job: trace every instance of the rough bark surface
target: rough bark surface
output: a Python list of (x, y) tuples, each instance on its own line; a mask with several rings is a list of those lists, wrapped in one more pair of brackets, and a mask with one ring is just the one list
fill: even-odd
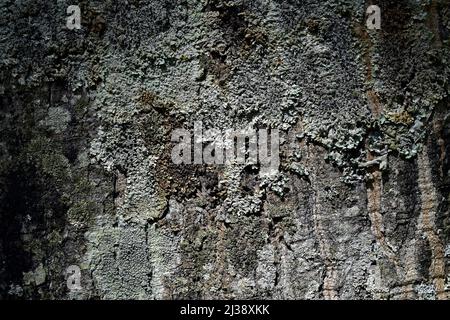
[[(449, 215), (450, 107), (450, 3), (446, 0), (397, 1), (327, 0), (320, 1), (242, 0), (178, 0), (80, 1), (82, 29), (70, 31), (66, 26), (68, 1), (0, 0), (0, 298), (155, 299), (207, 298), (316, 299), (448, 299), (450, 295), (450, 219)], [(174, 165), (171, 160), (171, 134), (175, 128), (191, 129), (196, 120), (209, 128), (271, 127), (281, 129), (280, 170), (276, 177), (261, 178), (258, 166)], [(381, 6), (381, 30), (367, 30), (365, 12), (371, 3)], [(82, 291), (68, 290), (66, 268), (72, 264), (81, 267)]]

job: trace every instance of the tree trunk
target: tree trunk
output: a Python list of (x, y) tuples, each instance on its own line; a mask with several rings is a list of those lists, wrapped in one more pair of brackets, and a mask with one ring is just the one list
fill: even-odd
[[(82, 28), (70, 27), (69, 1), (23, 1), (2, 1), (0, 25), (1, 86), (0, 145), (0, 299), (173, 299), (190, 298), (213, 299), (446, 299), (450, 297), (450, 225), (449, 208), (450, 132), (450, 45), (450, 3), (446, 0), (399, 1), (327, 0), (322, 1), (240, 0), (181, 0), (79, 1)], [(262, 164), (239, 164), (174, 163), (172, 134), (181, 128), (192, 134), (195, 123), (222, 131), (245, 128), (279, 130), (279, 165), (276, 172), (265, 176)], [(366, 22), (369, 4), (381, 8), (381, 29), (371, 29)]]

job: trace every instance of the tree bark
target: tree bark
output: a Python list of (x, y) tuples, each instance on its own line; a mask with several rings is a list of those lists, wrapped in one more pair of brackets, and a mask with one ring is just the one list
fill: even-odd
[[(5, 299), (251, 299), (448, 299), (450, 295), (450, 229), (449, 206), (450, 134), (449, 99), (450, 49), (450, 3), (445, 0), (400, 1), (326, 0), (322, 1), (234, 0), (79, 1), (82, 29), (69, 29), (66, 24), (68, 1), (47, 2), (28, 0), (0, 2), (0, 82), (0, 298)], [(175, 164), (172, 160), (172, 133), (177, 129), (193, 130), (195, 122), (201, 122), (204, 129), (272, 128), (280, 131), (280, 164), (276, 175), (263, 176), (261, 165), (237, 165)], [(370, 4), (381, 8), (381, 29), (368, 30), (366, 10)], [(80, 268), (81, 289), (70, 288), (73, 275), (67, 271), (71, 265)]]

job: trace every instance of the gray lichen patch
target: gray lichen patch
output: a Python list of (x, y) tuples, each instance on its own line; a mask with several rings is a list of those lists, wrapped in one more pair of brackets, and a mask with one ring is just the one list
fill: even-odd
[[(0, 3), (0, 105), (0, 298), (155, 299), (189, 298), (368, 299), (430, 299), (448, 297), (449, 279), (448, 275), (450, 224), (448, 216), (449, 128), (449, 61), (450, 7), (446, 1), (381, 1), (382, 29), (368, 31), (365, 26), (366, 1), (192, 1), (81, 1), (82, 29), (72, 31), (64, 25), (68, 1), (40, 3), (32, 0)], [(280, 164), (277, 175), (264, 176), (262, 165), (176, 165), (171, 158), (171, 133), (176, 129), (192, 129), (198, 120), (207, 129), (271, 128), (280, 130)], [(71, 265), (80, 266), (83, 290), (68, 292), (65, 270)]]
[(40, 264), (37, 268), (36, 270), (28, 272), (24, 274), (24, 283), (25, 285), (29, 285), (33, 284), (34, 285), (39, 286), (45, 283), (46, 279), (46, 272), (42, 264)]
[(70, 113), (66, 110), (64, 108), (58, 107), (52, 107), (48, 109), (48, 114), (45, 120), (43, 120), (40, 124), (52, 130), (56, 133), (60, 133), (66, 130), (69, 122), (70, 122), (71, 118)]

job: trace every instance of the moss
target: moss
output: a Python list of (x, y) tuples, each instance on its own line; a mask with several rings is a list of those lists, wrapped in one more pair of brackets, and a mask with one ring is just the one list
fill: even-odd
[(181, 55), (179, 59), (181, 60), (179, 61), (186, 62), (190, 61), (190, 58), (189, 57), (185, 55)]
[(87, 228), (90, 224), (90, 220), (93, 215), (97, 210), (97, 204), (93, 202), (89, 201), (84, 201), (82, 200), (75, 203), (71, 206), (67, 212), (67, 216), (68, 222), (78, 228)]
[(409, 125), (413, 123), (414, 122), (414, 118), (406, 111), (402, 111), (400, 112), (392, 113), (388, 113), (386, 116), (386, 118), (393, 122), (398, 124)]

